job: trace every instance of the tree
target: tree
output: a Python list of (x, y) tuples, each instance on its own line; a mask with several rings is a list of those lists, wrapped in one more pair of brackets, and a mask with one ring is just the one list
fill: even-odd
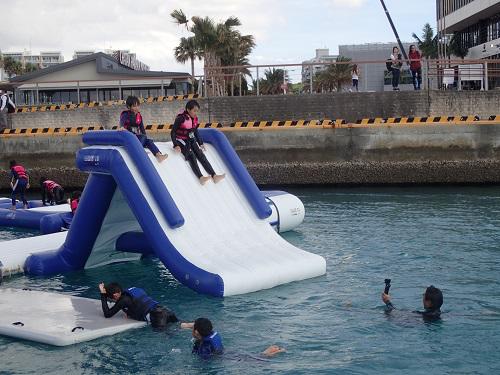
[(329, 66), (324, 70), (317, 73), (316, 75), (314, 84), (316, 91), (329, 91), (327, 92), (336, 91), (338, 92), (342, 91), (342, 86), (347, 83), (351, 82), (352, 76), (351, 72), (352, 70), (352, 65), (348, 63), (352, 59), (342, 56), (338, 56), (335, 63)]
[(458, 33), (454, 33), (453, 37), (452, 37), (448, 46), (450, 53), (454, 55), (463, 59), (468, 55), (469, 49), (461, 43), (460, 38)]
[(22, 64), (18, 61), (10, 57), (4, 57), (3, 62), (4, 69), (10, 79), (12, 76), (19, 75), (23, 74), (23, 69)]
[(189, 32), (193, 33), (192, 39), (194, 48), (203, 59), (206, 82), (210, 85), (213, 95), (222, 95), (228, 92), (234, 93), (234, 81), (240, 74), (249, 75), (248, 69), (244, 68), (239, 68), (221, 69), (225, 66), (248, 65), (247, 57), (251, 52), (255, 45), (253, 36), (249, 35), (243, 35), (235, 28), (242, 24), (237, 17), (230, 17), (223, 22), (216, 23), (211, 18), (194, 16), (189, 20), (182, 10), (174, 10), (170, 15), (178, 25), (184, 25)]
[(433, 30), (430, 24), (426, 23), (422, 30), (422, 35), (420, 39), (415, 33), (411, 34), (417, 43), (418, 47), (422, 53), (422, 55), (428, 58), (438, 58), (438, 38), (437, 33), (435, 36)]
[(274, 95), (279, 94), (283, 92), (282, 85), (284, 83), (288, 83), (289, 81), (286, 73), (283, 69), (269, 68), (264, 73), (264, 78), (261, 78), (259, 84), (260, 93), (266, 95)]
[(26, 63), (26, 64), (23, 70), (23, 74), (33, 72), (40, 69), (38, 65), (31, 63)]
[(194, 70), (194, 59), (201, 59), (201, 52), (196, 45), (194, 37), (190, 37), (186, 38), (182, 37), (180, 41), (179, 45), (175, 48), (174, 53), (176, 60), (181, 63), (185, 63), (186, 61), (190, 60), (191, 64), (191, 74), (193, 82), (192, 91), (194, 88), (194, 83), (195, 79)]

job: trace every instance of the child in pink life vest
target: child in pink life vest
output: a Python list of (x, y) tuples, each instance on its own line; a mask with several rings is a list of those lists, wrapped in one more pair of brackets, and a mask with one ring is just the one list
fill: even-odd
[(40, 184), (42, 196), (42, 202), (44, 206), (48, 204), (53, 205), (58, 204), (63, 202), (64, 198), (64, 189), (60, 185), (55, 182), (44, 177), (40, 178)]
[(119, 130), (127, 130), (136, 135), (144, 147), (149, 149), (160, 163), (166, 159), (168, 155), (162, 154), (152, 140), (146, 137), (146, 133), (141, 115), (139, 111), (139, 107), (140, 103), (138, 98), (134, 96), (129, 96), (126, 100), (126, 105), (128, 110), (122, 112), (120, 116), (120, 126)]
[(28, 203), (25, 197), (25, 190), (29, 188), (29, 176), (26, 171), (24, 167), (19, 164), (14, 160), (11, 160), (10, 163), (11, 174), (12, 176), (10, 186), (11, 184), (12, 192), (11, 196), (12, 204), (11, 209), (14, 210), (16, 209), (16, 198), (18, 192), (22, 201), (24, 209), (28, 209)]
[[(176, 117), (171, 133), (171, 138), (176, 152), (182, 152), (185, 158), (190, 164), (193, 171), (198, 178), (202, 186), (211, 179), (216, 183), (224, 179), (225, 174), (216, 174), (210, 163), (204, 154), (205, 148), (203, 141), (198, 131), (198, 122), (197, 113), (200, 107), (197, 101), (191, 100), (186, 103), (185, 111), (181, 113)], [(208, 173), (211, 176), (203, 176), (198, 165), (197, 159)]]

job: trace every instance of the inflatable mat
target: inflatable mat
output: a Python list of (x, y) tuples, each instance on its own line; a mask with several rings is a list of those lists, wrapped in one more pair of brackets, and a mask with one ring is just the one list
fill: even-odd
[(37, 291), (13, 289), (0, 289), (0, 334), (12, 337), (58, 346), (65, 346), (95, 339), (100, 337), (113, 335), (130, 329), (144, 327), (146, 323), (128, 319), (121, 313), (112, 318), (104, 318), (101, 308), (101, 301), (97, 300), (61, 294)]

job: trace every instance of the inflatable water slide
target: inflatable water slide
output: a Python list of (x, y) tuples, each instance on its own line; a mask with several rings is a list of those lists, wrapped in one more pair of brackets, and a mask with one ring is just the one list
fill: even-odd
[[(170, 142), (156, 143), (160, 150), (170, 156), (160, 164), (149, 151), (145, 151), (135, 136), (128, 132), (109, 131), (89, 132), (83, 135), (83, 142), (88, 145), (77, 153), (77, 166), (90, 174), (77, 211), (63, 244), (59, 249), (30, 255), (23, 266), (30, 275), (50, 275), (138, 258), (145, 254), (156, 256), (178, 281), (200, 293), (216, 296), (228, 296), (252, 292), (325, 274), (327, 266), (323, 257), (300, 249), (287, 242), (269, 224), (271, 208), (223, 133), (214, 129), (200, 129), (207, 148), (206, 155), (217, 173), (226, 173), (226, 178), (217, 184), (210, 182), (202, 186), (180, 153), (174, 152)], [(141, 244), (141, 252), (122, 251), (125, 246), (133, 242)]]

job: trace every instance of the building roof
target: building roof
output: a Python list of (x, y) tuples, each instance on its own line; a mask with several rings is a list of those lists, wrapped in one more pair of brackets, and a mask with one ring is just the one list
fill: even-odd
[(55, 65), (29, 73), (14, 77), (9, 81), (13, 83), (20, 83), (38, 78), (45, 75), (57, 72), (79, 65), (93, 61), (96, 61), (96, 68), (98, 73), (123, 75), (133, 77), (166, 77), (164, 78), (174, 77), (178, 78), (183, 77), (189, 78), (192, 76), (188, 73), (182, 72), (144, 71), (138, 71), (121, 64), (114, 58), (102, 52), (98, 52), (90, 55), (85, 56), (63, 63)]

